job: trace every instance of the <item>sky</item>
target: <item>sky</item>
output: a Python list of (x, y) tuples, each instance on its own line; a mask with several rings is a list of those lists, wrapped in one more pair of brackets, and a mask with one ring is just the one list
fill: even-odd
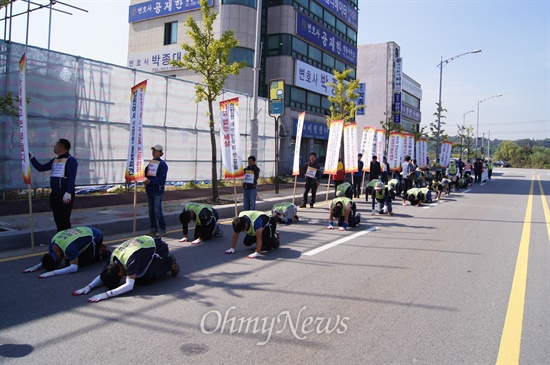
[[(439, 62), (479, 48), (483, 52), (461, 56), (444, 65), (442, 76), (442, 104), (444, 109), (441, 129), (450, 135), (456, 135), (459, 124), (474, 128), (474, 136), (505, 140), (550, 138), (550, 0), (532, 1), (467, 1), (359, 0), (359, 21), (358, 44), (373, 44), (394, 41), (400, 46), (403, 60), (403, 72), (421, 84), (423, 93), (421, 104), (422, 126), (428, 127), (436, 119), (434, 115), (439, 97)], [(112, 0), (76, 1), (64, 0), (53, 7), (73, 14), (52, 13), (50, 48), (57, 51), (120, 65), (126, 65), (128, 42), (128, 14), (129, 0)], [(31, 13), (29, 25), (29, 45), (47, 48), (49, 10), (42, 9)], [(11, 39), (15, 42), (26, 43), (26, 16), (14, 17)], [(14, 7), (14, 15), (26, 9), (27, 3), (18, 1)], [(63, 4), (68, 4), (87, 10), (83, 12)], [(34, 3), (48, 4), (48, 0), (33, 0)], [(0, 17), (5, 18), (3, 9)]]

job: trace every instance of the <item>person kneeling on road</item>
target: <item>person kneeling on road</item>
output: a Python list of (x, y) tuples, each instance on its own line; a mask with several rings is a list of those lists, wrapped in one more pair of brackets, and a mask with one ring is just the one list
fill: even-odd
[(385, 186), (382, 182), (378, 182), (375, 188), (375, 198), (378, 204), (377, 212), (380, 214), (386, 214), (393, 215), (392, 206), (392, 201), (390, 192), (387, 186)]
[[(88, 302), (96, 302), (117, 296), (132, 290), (135, 283), (144, 285), (152, 283), (169, 273), (174, 277), (179, 273), (180, 269), (175, 257), (169, 251), (167, 244), (160, 238), (154, 238), (147, 235), (140, 236), (127, 240), (115, 249), (111, 256), (110, 263), (103, 270), (91, 283), (80, 289), (71, 293), (75, 296), (87, 294), (94, 288), (103, 285), (107, 287), (107, 291), (88, 298)], [(125, 283), (120, 286), (120, 282), (123, 276), (126, 276)]]
[(244, 246), (251, 246), (255, 243), (256, 245), (254, 253), (248, 255), (247, 257), (252, 259), (261, 256), (261, 251), (267, 251), (278, 248), (280, 244), (280, 233), (276, 232), (278, 218), (269, 216), (263, 212), (257, 211), (243, 211), (233, 220), (232, 225), (234, 233), (232, 239), (230, 248), (224, 252), (227, 254), (234, 254), (237, 242), (240, 232), (245, 232), (245, 236), (243, 242)]
[(276, 217), (278, 222), (283, 223), (287, 225), (293, 222), (298, 222), (299, 218), (297, 214), (297, 206), (290, 202), (282, 202), (274, 205), (271, 212), (273, 217)]
[(432, 201), (431, 194), (431, 190), (428, 188), (412, 188), (407, 191), (407, 201), (408, 199), (412, 206), (421, 206), (422, 203), (431, 203)]
[(347, 227), (354, 227), (358, 225), (360, 221), (360, 213), (356, 213), (356, 206), (354, 202), (350, 199), (345, 197), (336, 197), (331, 201), (330, 205), (329, 224), (326, 229), (334, 229), (333, 222), (334, 218), (338, 219), (339, 230), (343, 231), (347, 229)]
[[(50, 277), (56, 275), (62, 275), (77, 272), (80, 266), (86, 266), (98, 262), (103, 259), (108, 259), (111, 253), (103, 243), (103, 237), (102, 232), (94, 228), (84, 227), (75, 227), (58, 232), (52, 239), (48, 249), (48, 253), (43, 256), (40, 263), (23, 271), (25, 273), (33, 272), (42, 268), (48, 271), (38, 276), (40, 278)], [(63, 262), (68, 264), (67, 266), (59, 269)]]
[(212, 236), (217, 237), (221, 237), (223, 234), (223, 229), (218, 222), (219, 217), (216, 209), (209, 205), (196, 203), (189, 203), (184, 206), (182, 213), (179, 215), (179, 219), (182, 225), (183, 235), (179, 242), (188, 242), (188, 224), (191, 220), (195, 221), (194, 239), (190, 244), (199, 244), (212, 238)]
[(339, 197), (346, 197), (352, 199), (354, 194), (354, 189), (352, 185), (348, 182), (344, 182), (344, 183), (339, 184), (336, 189), (336, 196)]

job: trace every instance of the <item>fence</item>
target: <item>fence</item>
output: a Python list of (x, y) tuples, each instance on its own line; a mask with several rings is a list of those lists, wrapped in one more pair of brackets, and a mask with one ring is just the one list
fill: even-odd
[[(207, 102), (195, 103), (194, 83), (180, 79), (168, 77), (34, 47), (0, 41), (0, 96), (9, 92), (18, 95), (19, 61), (25, 52), (27, 57), (26, 72), (26, 91), (31, 103), (27, 104), (29, 149), (42, 164), (54, 157), (53, 146), (57, 139), (66, 137), (72, 144), (71, 153), (79, 162), (77, 185), (98, 185), (123, 183), (129, 141), (130, 91), (135, 84), (147, 79), (144, 113), (144, 146), (147, 154), (150, 146), (161, 143), (165, 149), (163, 157), (169, 165), (168, 181), (194, 181), (211, 180), (211, 147), (207, 113), (208, 107)], [(0, 190), (25, 189), (21, 171), (18, 118), (0, 114)], [(214, 103), (214, 116), (217, 144), (217, 166), (219, 179), (221, 175), (221, 152), (219, 146), (219, 101), (239, 97), (240, 142), (241, 154), (245, 164), (250, 148), (250, 121), (253, 115), (253, 99), (251, 95), (227, 91)], [(274, 131), (273, 119), (268, 116), (268, 100), (260, 98), (258, 102), (259, 146), (257, 160), (263, 177), (275, 175)], [(32, 170), (32, 188), (49, 187), (49, 175)]]

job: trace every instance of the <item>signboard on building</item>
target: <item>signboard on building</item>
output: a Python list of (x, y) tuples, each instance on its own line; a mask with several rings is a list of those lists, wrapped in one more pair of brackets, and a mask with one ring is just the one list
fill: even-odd
[(364, 83), (359, 83), (359, 88), (357, 92), (359, 96), (358, 97), (356, 101), (356, 105), (359, 106), (363, 106), (365, 107), (361, 108), (356, 111), (356, 115), (365, 115), (366, 103), (366, 84)]
[(320, 4), (324, 6), (337, 16), (339, 18), (349, 25), (351, 25), (356, 31), (358, 28), (358, 13), (356, 9), (350, 5), (347, 1), (343, 0), (318, 0)]
[(357, 64), (357, 48), (351, 45), (332, 33), (324, 27), (322, 26), (298, 12), (296, 17), (297, 21), (296, 26), (296, 34), (302, 37), (322, 49), (322, 50), (343, 60), (355, 67)]
[(334, 75), (314, 67), (302, 61), (296, 60), (295, 75), (295, 85), (302, 88), (327, 96), (334, 96), (335, 94), (332, 86), (326, 85), (330, 82), (337, 83), (337, 81), (334, 77)]
[(178, 46), (166, 48), (159, 50), (154, 50), (136, 53), (132, 53), (128, 55), (128, 67), (150, 72), (157, 72), (175, 70), (181, 69), (179, 67), (173, 66), (168, 63), (172, 60), (181, 60), (182, 56), (182, 49)]
[[(317, 123), (309, 121), (304, 121), (302, 132), (302, 138), (306, 138), (324, 140), (328, 140), (329, 134), (329, 129), (327, 126), (326, 122), (322, 123)], [(293, 126), (292, 135), (297, 136), (298, 119), (293, 119)]]
[[(128, 22), (132, 23), (159, 17), (162, 17), (195, 10), (200, 9), (200, 0), (151, 0), (131, 5), (130, 4)], [(208, 0), (208, 6), (213, 7), (213, 0)]]

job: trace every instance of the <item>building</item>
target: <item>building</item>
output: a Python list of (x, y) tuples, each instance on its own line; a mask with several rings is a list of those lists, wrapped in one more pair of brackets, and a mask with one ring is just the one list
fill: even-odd
[[(270, 0), (262, 3), (260, 35), (261, 44), (261, 57), (258, 84), (259, 96), (267, 97), (267, 86), (271, 79), (283, 79), (285, 83), (285, 112), (280, 121), (280, 174), (291, 173), (294, 150), (294, 139), (298, 115), (305, 110), (306, 114), (300, 154), (302, 161), (306, 161), (310, 152), (315, 152), (320, 156), (325, 154), (328, 137), (326, 120), (330, 107), (328, 96), (332, 94), (332, 88), (326, 84), (333, 81), (333, 70), (343, 71), (352, 68), (350, 79), (356, 78), (357, 58), (357, 39), (358, 19), (357, 0)], [(192, 16), (199, 20), (201, 16), (199, 1), (164, 0), (158, 1), (132, 0), (129, 10), (129, 46), (128, 66), (198, 82), (198, 76), (191, 72), (169, 66), (169, 60), (181, 58), (180, 44), (189, 41), (184, 24), (187, 17)], [(230, 77), (226, 83), (226, 89), (252, 94), (254, 81), (254, 53), (256, 42), (256, 2), (249, 0), (224, 0), (217, 2), (210, 0), (209, 4), (218, 14), (213, 31), (220, 34), (231, 29), (241, 44), (231, 54), (231, 60), (246, 60), (249, 65), (239, 75)]]

